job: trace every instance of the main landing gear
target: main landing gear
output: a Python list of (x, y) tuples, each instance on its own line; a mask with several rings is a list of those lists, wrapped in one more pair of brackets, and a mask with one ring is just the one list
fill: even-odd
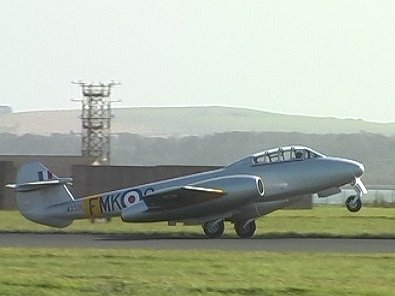
[(224, 230), (224, 221), (222, 220), (218, 220), (214, 221), (210, 221), (203, 224), (203, 229), (206, 235), (210, 238), (217, 238), (221, 236), (223, 234)]
[(238, 221), (234, 223), (234, 228), (237, 234), (240, 238), (248, 238), (252, 237), (255, 233), (256, 229), (256, 225), (255, 220), (251, 219), (252, 220), (242, 221)]
[[(255, 233), (256, 229), (256, 224), (255, 220), (251, 219), (247, 220), (238, 221), (234, 222), (234, 228), (237, 234), (240, 238), (248, 238), (252, 237)], [(211, 221), (207, 222), (202, 226), (205, 233), (207, 237), (212, 238), (217, 238), (221, 236), (223, 234), (224, 230), (224, 221), (222, 220), (214, 220), (216, 221)]]
[(357, 178), (354, 183), (354, 189), (356, 193), (356, 195), (352, 195), (348, 197), (345, 203), (345, 204), (347, 208), (350, 212), (358, 212), (362, 207), (362, 203), (361, 199), (362, 195), (367, 193), (367, 191), (364, 185), (361, 180)]

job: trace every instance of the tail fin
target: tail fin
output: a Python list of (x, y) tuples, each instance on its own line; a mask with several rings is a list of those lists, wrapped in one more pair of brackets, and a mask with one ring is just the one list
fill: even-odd
[(74, 199), (65, 185), (71, 182), (72, 178), (59, 178), (55, 175), (47, 168), (39, 162), (31, 162), (22, 166), (18, 172), (16, 179), (16, 184), (7, 185), (8, 188), (12, 188), (16, 191), (17, 205), (20, 212), (28, 219), (35, 222), (50, 226), (59, 227), (65, 227), (71, 224), (72, 221), (64, 217), (57, 216), (51, 208), (55, 205), (67, 202), (73, 201)]

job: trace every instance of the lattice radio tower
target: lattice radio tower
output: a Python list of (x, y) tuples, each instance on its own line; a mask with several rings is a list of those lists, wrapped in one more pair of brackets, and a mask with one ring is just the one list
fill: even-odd
[(81, 115), (82, 129), (82, 156), (87, 156), (95, 158), (95, 163), (99, 165), (106, 165), (110, 164), (110, 157), (111, 153), (110, 142), (110, 136), (111, 120), (113, 116), (111, 112), (111, 103), (113, 102), (110, 97), (112, 87), (121, 83), (112, 81), (107, 83), (88, 83), (81, 81), (73, 81), (72, 84), (77, 84), (81, 86), (83, 99), (72, 100), (82, 102), (82, 111)]

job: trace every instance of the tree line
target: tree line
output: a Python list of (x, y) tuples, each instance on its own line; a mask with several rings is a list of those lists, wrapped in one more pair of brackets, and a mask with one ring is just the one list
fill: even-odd
[[(205, 165), (222, 166), (241, 158), (249, 154), (275, 147), (291, 145), (302, 145), (307, 146), (329, 155), (349, 158), (362, 162), (365, 166), (364, 182), (368, 184), (383, 185), (395, 185), (395, 162), (394, 157), (395, 137), (389, 137), (377, 134), (366, 133), (350, 134), (330, 134), (324, 135), (287, 132), (227, 132), (203, 136), (163, 137), (148, 137), (136, 134), (124, 133), (113, 135), (111, 139), (111, 164), (116, 165)], [(49, 136), (44, 136), (27, 134), (20, 136), (3, 132), (0, 136), (0, 154), (76, 155), (80, 155), (81, 145), (81, 136), (74, 134), (53, 134)]]

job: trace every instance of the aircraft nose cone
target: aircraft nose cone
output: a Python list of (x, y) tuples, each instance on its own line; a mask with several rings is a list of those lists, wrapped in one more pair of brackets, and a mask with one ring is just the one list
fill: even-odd
[(354, 164), (353, 172), (354, 176), (358, 178), (361, 177), (364, 172), (364, 168), (363, 164), (356, 162)]

